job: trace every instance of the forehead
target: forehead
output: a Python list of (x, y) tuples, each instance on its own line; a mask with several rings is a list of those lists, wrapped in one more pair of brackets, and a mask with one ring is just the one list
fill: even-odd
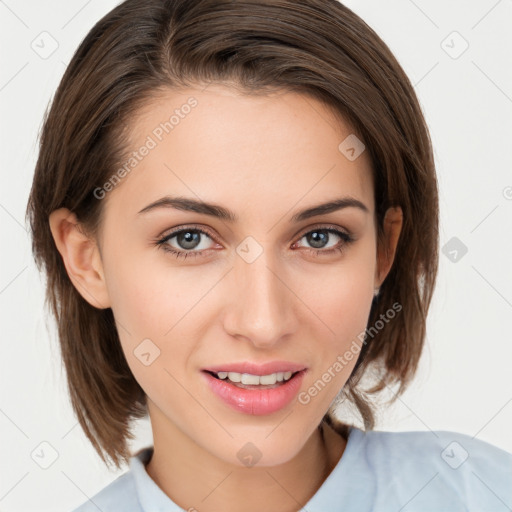
[[(373, 214), (373, 187), (370, 158), (365, 150), (356, 158), (347, 158), (346, 147), (359, 143), (349, 126), (326, 105), (306, 95), (282, 90), (271, 94), (248, 95), (221, 84), (209, 84), (206, 89), (192, 88), (166, 91), (146, 104), (128, 122), (129, 143), (127, 154), (119, 169), (123, 168), (122, 177), (107, 195), (108, 208), (122, 208), (126, 212), (134, 214), (150, 202), (168, 194), (189, 196), (226, 205), (236, 213), (244, 211), (249, 215), (279, 214), (279, 205), (284, 212), (296, 205), (301, 206), (343, 195), (350, 195), (363, 201)], [(359, 152), (363, 145), (354, 148)]]

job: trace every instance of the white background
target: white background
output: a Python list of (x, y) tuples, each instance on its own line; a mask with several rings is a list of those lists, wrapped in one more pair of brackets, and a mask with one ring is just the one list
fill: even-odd
[[(429, 317), (427, 345), (416, 380), (395, 406), (380, 413), (379, 430), (453, 430), (477, 437), (512, 452), (512, 337), (509, 331), (512, 317), (512, 275), (510, 270), (512, 249), (512, 131), (511, 0), (452, 1), (434, 0), (351, 0), (345, 3), (371, 25), (390, 47), (415, 86), (432, 135), (440, 185), (441, 247), (456, 236), (469, 250), (457, 263), (441, 253), (438, 283)], [(0, 0), (0, 116), (1, 142), (0, 228), (2, 263), (0, 267), (1, 353), (0, 420), (1, 442), (0, 511), (67, 511), (79, 505), (119, 475), (106, 470), (81, 431), (69, 405), (53, 323), (43, 308), (43, 281), (33, 262), (24, 215), (37, 154), (37, 135), (45, 109), (76, 47), (96, 21), (117, 4), (113, 0), (28, 1)], [(58, 49), (45, 60), (30, 47), (45, 30), (58, 42)], [(48, 442), (59, 456), (48, 469), (42, 469), (30, 456), (35, 449), (51, 458), (51, 449), (39, 443)], [(147, 422), (141, 422), (136, 447), (152, 443)], [(453, 59), (463, 48), (463, 37), (469, 45), (465, 52)]]

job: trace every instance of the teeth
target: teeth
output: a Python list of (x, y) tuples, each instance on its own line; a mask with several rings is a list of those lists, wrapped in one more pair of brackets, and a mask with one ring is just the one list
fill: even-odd
[(226, 378), (233, 382), (248, 385), (272, 385), (278, 382), (286, 381), (290, 379), (292, 375), (291, 371), (286, 372), (279, 372), (267, 375), (259, 376), (246, 373), (228, 372), (218, 372), (217, 375), (220, 379), (224, 380)]

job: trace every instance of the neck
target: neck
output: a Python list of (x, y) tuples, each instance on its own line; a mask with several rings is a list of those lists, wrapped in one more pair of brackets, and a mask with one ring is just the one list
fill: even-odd
[(206, 451), (177, 428), (166, 428), (164, 432), (153, 426), (154, 453), (146, 468), (148, 474), (164, 492), (179, 506), (185, 510), (192, 510), (233, 512), (243, 510), (247, 512), (259, 512), (263, 510), (285, 512), (294, 512), (301, 509), (317, 491), (338, 462), (344, 450), (346, 443), (345, 439), (324, 423), (316, 429), (296, 456), (282, 464), (264, 467), (240, 467), (219, 459)]

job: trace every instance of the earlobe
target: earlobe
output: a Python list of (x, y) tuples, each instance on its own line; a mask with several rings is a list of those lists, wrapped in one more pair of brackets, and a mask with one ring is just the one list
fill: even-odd
[(60, 254), (69, 277), (74, 286), (86, 301), (96, 308), (103, 309), (110, 307), (110, 303), (100, 254), (96, 241), (88, 236), (83, 230), (74, 213), (64, 207), (52, 212), (49, 217), (50, 228), (57, 248)]
[(403, 223), (403, 213), (401, 207), (391, 207), (386, 212), (383, 223), (384, 233), (384, 242), (383, 246), (379, 246), (378, 253), (378, 257), (375, 287), (379, 288), (391, 269), (394, 259)]

